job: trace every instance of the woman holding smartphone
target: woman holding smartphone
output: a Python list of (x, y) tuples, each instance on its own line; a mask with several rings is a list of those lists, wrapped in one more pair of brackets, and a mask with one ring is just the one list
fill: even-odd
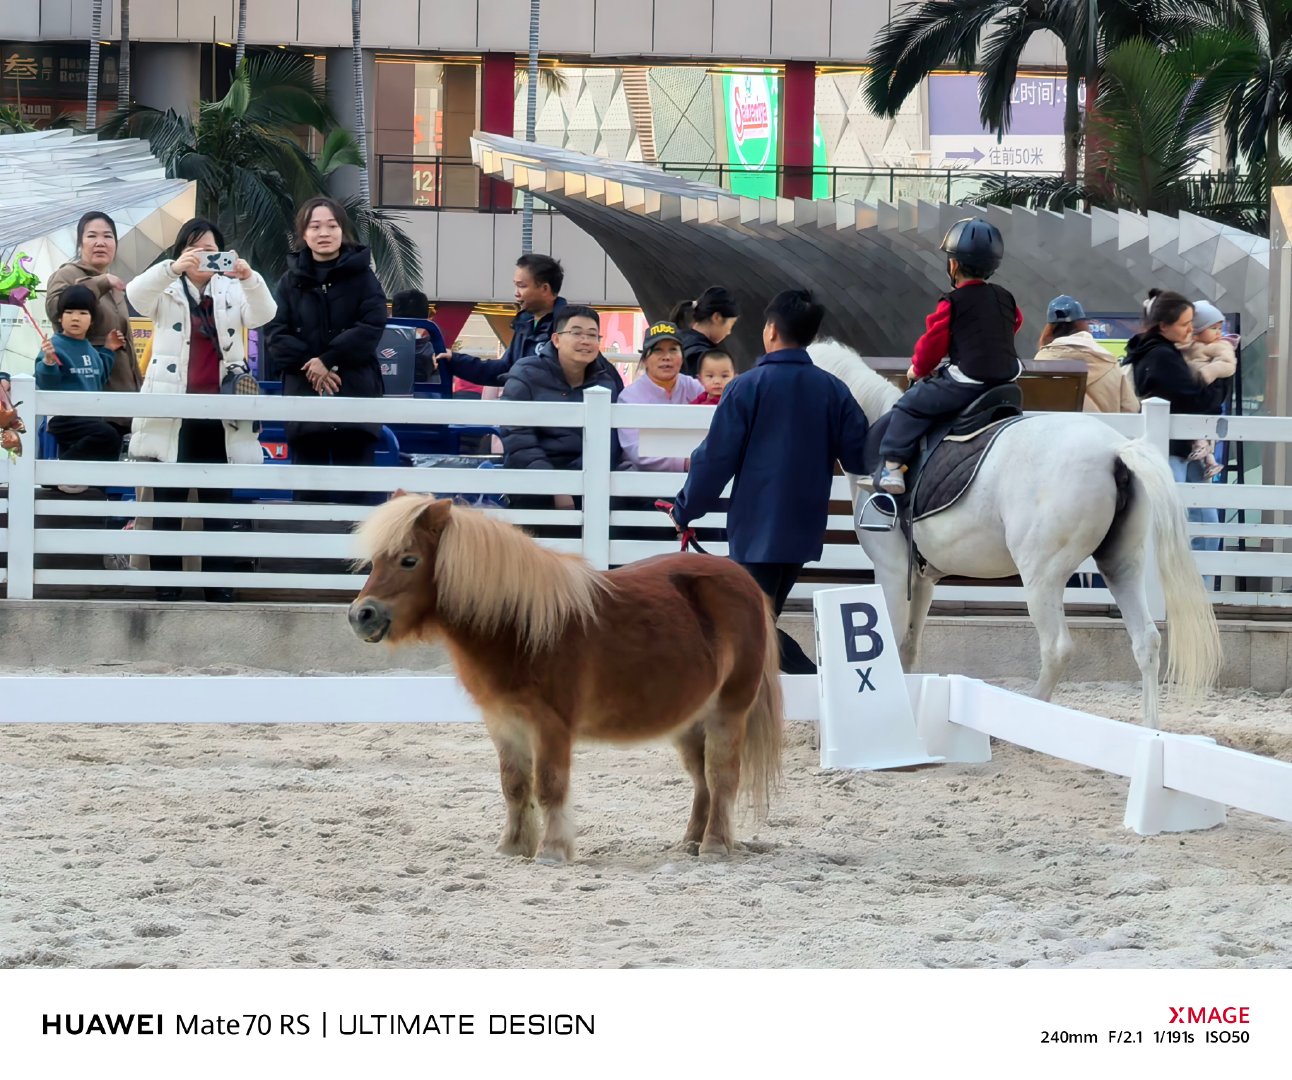
[[(131, 304), (155, 324), (152, 357), (144, 377), (142, 392), (177, 394), (219, 393), (226, 378), (250, 377), (246, 361), (243, 331), (265, 325), (277, 312), (273, 294), (261, 276), (242, 259), (215, 256), (227, 252), (224, 237), (215, 224), (194, 218), (181, 226), (170, 259), (160, 262), (135, 278), (126, 289)], [(135, 418), (128, 457), (161, 462), (259, 464), (264, 457), (252, 421), (227, 421), (208, 419)], [(156, 489), (155, 498), (162, 502), (187, 502), (189, 489)], [(180, 570), (180, 556), (152, 556), (151, 567), (157, 570)], [(207, 588), (206, 599), (225, 602), (233, 599), (231, 588)], [(203, 499), (213, 502), (229, 500), (229, 491), (204, 488)], [(227, 570), (232, 564), (226, 559), (215, 558), (204, 561), (204, 569)], [(211, 519), (203, 524), (214, 531), (226, 531), (233, 523), (227, 519)], [(157, 519), (154, 529), (179, 530), (180, 519)], [(158, 588), (159, 600), (178, 599), (178, 587)], [(230, 265), (230, 269), (218, 272), (206, 267)]]

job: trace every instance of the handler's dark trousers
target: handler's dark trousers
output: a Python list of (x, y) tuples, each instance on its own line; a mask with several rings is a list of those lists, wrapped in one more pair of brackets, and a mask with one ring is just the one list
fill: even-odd
[[(779, 617), (784, 607), (789, 593), (802, 569), (803, 564), (743, 563), (744, 567), (772, 602), (775, 615)], [(780, 671), (789, 674), (817, 674), (817, 667), (793, 638), (778, 628), (776, 632), (780, 647)]]
[(921, 439), (940, 421), (955, 415), (990, 388), (988, 384), (959, 382), (947, 373), (946, 368), (939, 368), (931, 376), (915, 383), (895, 405), (880, 447), (880, 459), (914, 464)]

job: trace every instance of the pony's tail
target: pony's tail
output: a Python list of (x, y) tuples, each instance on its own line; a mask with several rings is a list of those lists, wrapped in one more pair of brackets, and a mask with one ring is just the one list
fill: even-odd
[(748, 716), (741, 758), (741, 783), (757, 816), (764, 819), (769, 809), (771, 796), (781, 785), (784, 709), (780, 678), (780, 653), (774, 615), (769, 602), (764, 602), (765, 645), (762, 671), (758, 692)]
[(1167, 681), (1179, 687), (1189, 699), (1195, 697), (1216, 682), (1222, 665), (1223, 655), (1217, 623), (1198, 568), (1192, 556), (1183, 507), (1178, 498), (1174, 477), (1158, 451), (1142, 438), (1125, 443), (1118, 455), (1135, 478), (1149, 505), (1160, 582), (1165, 596), (1167, 635)]

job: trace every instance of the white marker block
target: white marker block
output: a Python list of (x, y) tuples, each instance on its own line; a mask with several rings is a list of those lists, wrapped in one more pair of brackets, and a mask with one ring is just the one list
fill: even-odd
[(881, 586), (872, 585), (820, 591), (813, 595), (819, 671), (820, 713), (818, 722), (821, 766), (829, 768), (884, 769), (936, 762), (943, 759), (930, 756), (917, 732), (911, 703)]
[(1184, 736), (1154, 731), (1139, 744), (1134, 771), (1132, 776), (1124, 821), (1125, 827), (1145, 836), (1167, 833), (1205, 830), (1225, 824), (1228, 810), (1223, 804), (1164, 786), (1164, 757), (1169, 741), (1186, 739), (1214, 745), (1215, 740), (1204, 736)]

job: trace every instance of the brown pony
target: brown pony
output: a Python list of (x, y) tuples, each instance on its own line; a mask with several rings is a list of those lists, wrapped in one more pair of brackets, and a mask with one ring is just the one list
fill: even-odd
[[(573, 858), (575, 829), (567, 808), (572, 743), (582, 737), (627, 743), (669, 734), (695, 785), (685, 843), (705, 855), (732, 851), (732, 806), (742, 781), (755, 807), (763, 811), (780, 775), (783, 714), (773, 617), (764, 595), (744, 569), (724, 559), (684, 553), (659, 557), (601, 574), (578, 557), (551, 552), (509, 523), (447, 501), (399, 492), (358, 527), (358, 544), (373, 570), (348, 614), (353, 631), (367, 642), (444, 638), (461, 681), (480, 708), (498, 752), (508, 818), (497, 850), (557, 864)], [(538, 805), (547, 818), (540, 843)]]

